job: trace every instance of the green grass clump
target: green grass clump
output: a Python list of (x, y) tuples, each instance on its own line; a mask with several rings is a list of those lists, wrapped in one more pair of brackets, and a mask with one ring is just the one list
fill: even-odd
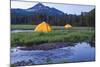
[(11, 33), (11, 46), (18, 46), (16, 45), (23, 46), (27, 46), (38, 45), (43, 43), (47, 43), (62, 42), (78, 42), (82, 41), (91, 40), (92, 39), (94, 35), (94, 31), (90, 30), (86, 31), (80, 31), (82, 30), (78, 31), (76, 31), (68, 30), (70, 31), (66, 30), (53, 30), (53, 31), (48, 33), (38, 32), (23, 32), (15, 33)]

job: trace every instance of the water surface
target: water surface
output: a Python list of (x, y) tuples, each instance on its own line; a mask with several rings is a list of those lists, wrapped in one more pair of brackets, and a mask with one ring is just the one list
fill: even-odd
[(20, 50), (17, 48), (12, 48), (11, 51), (11, 64), (13, 64), (17, 62), (26, 61), (26, 62), (31, 59), (33, 64), (45, 64), (49, 62), (47, 61), (54, 63), (70, 62), (74, 62), (89, 61), (94, 61), (95, 59), (95, 48), (90, 46), (90, 44), (85, 42), (81, 43), (76, 43), (76, 45), (74, 46), (70, 46), (56, 49), (48, 50), (30, 50), (32, 51), (24, 50)]
[(33, 32), (33, 30), (11, 30), (11, 33), (15, 33), (22, 32)]

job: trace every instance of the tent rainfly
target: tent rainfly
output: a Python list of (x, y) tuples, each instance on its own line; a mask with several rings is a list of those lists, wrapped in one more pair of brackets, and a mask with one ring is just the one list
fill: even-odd
[(69, 29), (73, 27), (69, 24), (67, 24), (63, 27), (65, 27), (65, 29)]
[(43, 22), (39, 24), (38, 24), (35, 29), (34, 31), (39, 32), (51, 32), (51, 28), (48, 23), (44, 22)]

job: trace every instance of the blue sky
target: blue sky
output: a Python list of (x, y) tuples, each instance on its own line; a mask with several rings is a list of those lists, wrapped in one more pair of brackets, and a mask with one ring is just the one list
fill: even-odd
[[(48, 6), (52, 8), (52, 7), (64, 12), (65, 13), (69, 14), (73, 14), (80, 15), (82, 11), (83, 12), (88, 12), (95, 8), (95, 6), (91, 5), (79, 5), (65, 4), (61, 4), (47, 3), (42, 3), (43, 5)], [(29, 2), (15, 1), (11, 1), (11, 8), (17, 8), (26, 9), (31, 7), (37, 4), (39, 2)]]

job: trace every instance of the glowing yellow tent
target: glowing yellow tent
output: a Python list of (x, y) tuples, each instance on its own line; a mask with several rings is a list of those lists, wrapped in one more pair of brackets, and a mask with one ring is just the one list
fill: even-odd
[(69, 29), (73, 27), (69, 24), (67, 24), (63, 27), (65, 27), (65, 29)]
[(38, 24), (35, 29), (34, 31), (39, 32), (51, 32), (51, 28), (48, 23), (44, 22), (43, 22), (39, 24)]

